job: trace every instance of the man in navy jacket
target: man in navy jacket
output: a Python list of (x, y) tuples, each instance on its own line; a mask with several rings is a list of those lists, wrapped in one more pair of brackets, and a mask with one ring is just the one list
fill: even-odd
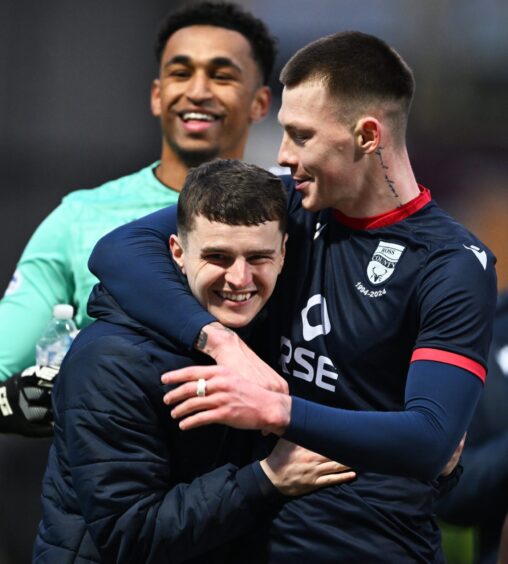
[[(34, 550), (35, 563), (94, 562), (148, 563), (195, 562), (238, 562), (232, 541), (269, 519), (288, 496), (306, 493), (324, 485), (339, 483), (354, 476), (340, 465), (281, 440), (266, 460), (251, 462), (261, 435), (217, 426), (189, 433), (182, 433), (161, 399), (168, 388), (160, 383), (161, 372), (211, 360), (201, 353), (186, 350), (130, 318), (102, 286), (96, 287), (91, 297), (88, 311), (98, 320), (80, 333), (63, 364), (54, 393), (55, 434), (43, 485), (43, 515)], [(278, 178), (260, 168), (237, 161), (219, 160), (194, 169), (189, 175), (179, 200), (178, 233), (170, 238), (172, 255), (197, 299), (227, 327), (239, 329), (261, 321), (259, 314), (273, 290), (284, 261), (285, 243), (286, 191)], [(205, 380), (198, 382), (195, 394), (206, 398)], [(272, 382), (273, 389), (285, 389), (285, 381)]]

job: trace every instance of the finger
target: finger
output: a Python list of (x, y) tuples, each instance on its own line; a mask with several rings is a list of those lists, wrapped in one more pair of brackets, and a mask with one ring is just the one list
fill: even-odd
[(205, 411), (211, 409), (217, 408), (218, 406), (217, 402), (213, 398), (205, 397), (193, 397), (179, 404), (173, 408), (171, 412), (171, 416), (175, 419), (186, 417), (194, 413), (201, 411)]
[(349, 471), (347, 472), (328, 474), (317, 477), (315, 484), (321, 487), (346, 483), (356, 478), (357, 474), (353, 471)]
[(333, 461), (325, 461), (327, 462), (320, 463), (317, 467), (320, 473), (326, 474), (339, 473), (351, 470), (351, 468), (335, 462)]
[(176, 384), (196, 380), (200, 378), (204, 378), (207, 379), (211, 377), (219, 371), (219, 367), (216, 365), (209, 365), (207, 366), (193, 366), (187, 367), (177, 370), (164, 373), (161, 377), (161, 381), (166, 384)]
[(201, 411), (183, 419), (179, 423), (179, 428), (184, 431), (200, 427), (205, 425), (212, 424), (223, 423), (223, 416), (222, 411), (218, 408), (207, 411)]
[[(189, 398), (195, 397), (197, 394), (197, 381), (194, 381), (186, 383), (180, 385), (176, 388), (171, 390), (164, 395), (163, 400), (165, 404), (170, 405), (183, 401)], [(207, 381), (206, 392), (209, 396), (211, 392), (209, 382)]]

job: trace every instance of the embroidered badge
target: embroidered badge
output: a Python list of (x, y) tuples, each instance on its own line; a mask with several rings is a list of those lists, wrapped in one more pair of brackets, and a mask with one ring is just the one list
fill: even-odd
[(367, 275), (370, 282), (374, 285), (378, 285), (387, 281), (393, 273), (395, 268), (406, 247), (398, 244), (380, 241), (367, 267)]

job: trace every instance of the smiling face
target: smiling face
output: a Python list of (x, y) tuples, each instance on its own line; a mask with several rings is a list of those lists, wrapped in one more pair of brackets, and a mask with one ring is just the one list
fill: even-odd
[(172, 234), (170, 241), (170, 246), (173, 257), (187, 278), (191, 291), (201, 304), (224, 325), (233, 328), (238, 328), (247, 325), (263, 307), (273, 291), (278, 276), (283, 266), (286, 236), (282, 236), (278, 221), (269, 221), (259, 225), (230, 225), (218, 222), (212, 222), (202, 216), (196, 216), (193, 229), (189, 231), (184, 241)]
[(172, 153), (191, 165), (219, 156), (225, 158), (242, 158), (250, 124), (263, 118), (268, 111), (271, 98), (269, 89), (262, 85), (261, 73), (252, 56), (250, 45), (246, 38), (238, 32), (223, 28), (204, 25), (195, 25), (180, 29), (170, 36), (162, 55), (159, 79), (153, 82), (151, 99), (153, 114), (160, 118), (164, 137), (163, 151)]
[(321, 83), (307, 82), (291, 88), (284, 88), (281, 108), (278, 115), (279, 121), (284, 130), (278, 158), (279, 164), (290, 168), (296, 183), (296, 189), (301, 193), (303, 207), (311, 211), (317, 211), (329, 207), (340, 208), (358, 193), (355, 187), (358, 158), (353, 131), (338, 119), (338, 101), (328, 94), (327, 90)]

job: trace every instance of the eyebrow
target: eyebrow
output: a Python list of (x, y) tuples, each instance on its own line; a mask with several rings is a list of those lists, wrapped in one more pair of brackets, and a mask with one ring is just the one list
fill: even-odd
[[(215, 57), (208, 62), (206, 66), (211, 66), (216, 68), (223, 67), (228, 67), (234, 69), (242, 75), (242, 70), (233, 60), (228, 57)], [(181, 64), (189, 67), (194, 66), (192, 60), (189, 56), (183, 55), (175, 55), (164, 64), (164, 69), (173, 64)]]
[[(230, 253), (231, 251), (226, 247), (203, 247), (201, 250), (201, 254), (210, 253)], [(276, 252), (276, 250), (272, 248), (266, 249), (254, 249), (250, 250), (245, 254), (253, 254), (274, 255)]]

